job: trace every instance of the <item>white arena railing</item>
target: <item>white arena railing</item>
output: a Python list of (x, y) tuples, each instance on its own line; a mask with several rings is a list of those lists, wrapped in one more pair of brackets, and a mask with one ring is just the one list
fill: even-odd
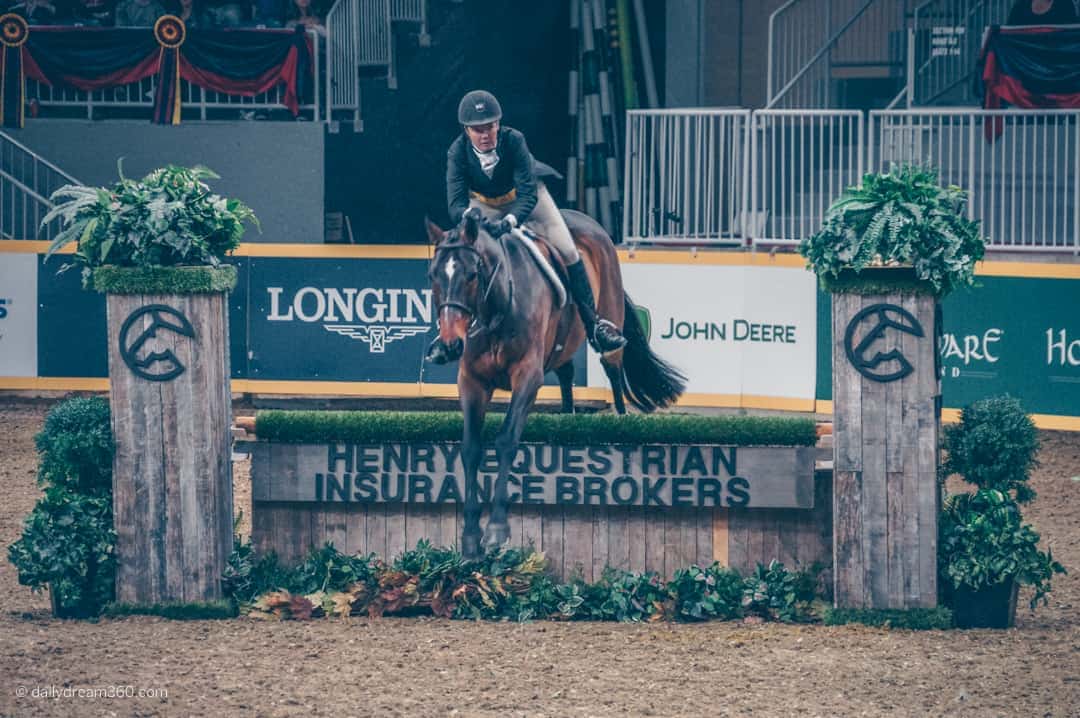
[(858, 183), (865, 171), (886, 171), (892, 162), (913, 162), (937, 167), (944, 182), (955, 184), (970, 192), (969, 216), (980, 220), (990, 250), (1080, 252), (1080, 110), (986, 110), (965, 108), (873, 111), (867, 119), (860, 111), (818, 110), (728, 110), (686, 109), (631, 111), (627, 118), (624, 214), (624, 241), (631, 243), (679, 243), (703, 246), (735, 243), (756, 246), (795, 245), (818, 230), (827, 206), (847, 187)]
[(747, 207), (750, 110), (683, 110), (632, 110), (627, 113), (624, 178), (624, 240), (630, 242), (675, 243), (744, 243), (743, 224)]

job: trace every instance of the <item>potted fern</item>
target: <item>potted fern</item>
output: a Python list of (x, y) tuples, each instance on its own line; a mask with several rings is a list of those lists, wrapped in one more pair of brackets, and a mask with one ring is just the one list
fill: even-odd
[(829, 207), (820, 230), (800, 244), (801, 251), (827, 291), (869, 293), (882, 289), (904, 288), (941, 297), (958, 287), (973, 284), (974, 264), (984, 257), (985, 246), (977, 223), (965, 216), (967, 192), (955, 186), (941, 187), (935, 170), (914, 166), (893, 166), (889, 172), (865, 175), (861, 186), (850, 188)]
[(226, 263), (227, 254), (238, 247), (247, 222), (257, 223), (253, 212), (239, 200), (219, 197), (205, 182), (218, 176), (207, 168), (167, 166), (136, 181), (122, 176), (113, 187), (64, 186), (51, 197), (57, 204), (42, 223), (60, 218), (62, 230), (50, 247), (47, 257), (74, 246), (73, 261), (62, 268), (82, 266), (84, 287), (106, 293), (111, 419), (116, 448), (113, 460), (113, 512), (116, 523), (116, 600), (137, 605), (178, 601), (210, 601), (221, 598), (220, 578), (232, 546), (232, 491), (230, 457), (231, 406), (227, 294), (237, 283), (236, 268)]
[(1039, 444), (1034, 424), (1016, 399), (1005, 396), (985, 399), (963, 409), (960, 423), (945, 430), (945, 447), (949, 455), (941, 470), (944, 475), (958, 474), (976, 487), (976, 492), (948, 495), (940, 521), (938, 564), (943, 598), (952, 607), (958, 628), (1006, 628), (1014, 625), (1018, 589), (1022, 584), (1033, 587), (1030, 609), (1046, 601), (1053, 574), (1066, 572), (1049, 551), (1038, 550), (1040, 535), (1029, 525), (1024, 523), (1020, 508), (1035, 499), (1035, 492), (1028, 483)]

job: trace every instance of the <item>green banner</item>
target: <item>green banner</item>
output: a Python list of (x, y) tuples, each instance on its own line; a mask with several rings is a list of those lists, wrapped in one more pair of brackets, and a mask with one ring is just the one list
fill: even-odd
[[(960, 408), (981, 398), (1006, 393), (1021, 399), (1027, 411), (1039, 414), (1080, 416), (1080, 279), (1060, 279), (981, 276), (975, 288), (955, 292), (943, 301), (943, 334), (939, 348), (941, 357), (943, 403), (945, 407)], [(818, 324), (817, 394), (819, 399), (832, 399), (831, 372), (831, 297), (819, 291)]]

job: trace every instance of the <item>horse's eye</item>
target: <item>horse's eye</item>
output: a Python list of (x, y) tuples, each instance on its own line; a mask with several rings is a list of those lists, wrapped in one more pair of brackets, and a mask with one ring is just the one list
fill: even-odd
[(467, 280), (471, 282), (476, 280), (478, 273), (474, 270), (470, 270), (466, 276)]

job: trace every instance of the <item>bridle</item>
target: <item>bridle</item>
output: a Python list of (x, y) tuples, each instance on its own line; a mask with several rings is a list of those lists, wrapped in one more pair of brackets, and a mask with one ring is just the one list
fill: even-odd
[[(494, 268), (489, 272), (487, 262), (483, 254), (476, 249), (471, 243), (457, 241), (438, 245), (435, 249), (435, 258), (438, 258), (440, 252), (459, 250), (471, 253), (478, 259), (479, 273), (482, 284), (487, 283), (482, 296), (474, 308), (452, 298), (448, 298), (437, 305), (437, 312), (441, 315), (443, 309), (448, 307), (458, 309), (471, 317), (470, 330), (476, 325), (479, 319), (480, 308), (486, 304), (499, 273), (503, 266), (506, 255), (504, 250)], [(510, 278), (510, 299), (511, 305), (513, 300), (513, 285), (512, 278)], [(500, 246), (503, 239), (499, 238)]]

